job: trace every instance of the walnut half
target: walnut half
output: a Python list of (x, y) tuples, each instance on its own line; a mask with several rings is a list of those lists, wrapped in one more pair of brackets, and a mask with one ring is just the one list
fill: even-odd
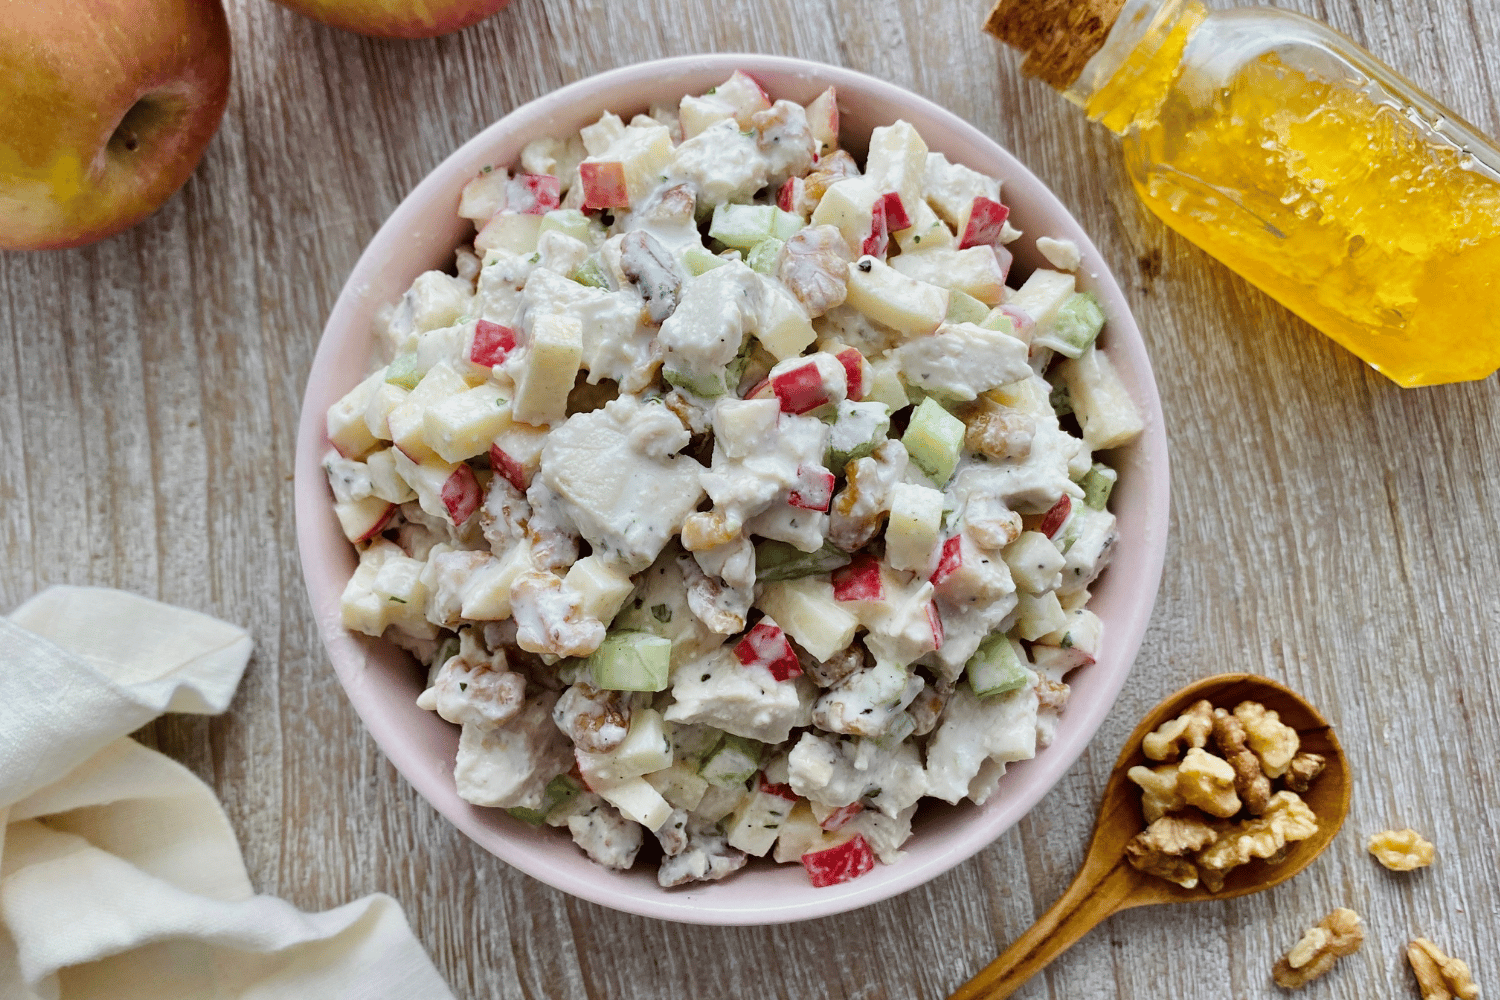
[(1367, 843), (1367, 849), (1383, 866), (1392, 871), (1409, 871), (1430, 865), (1435, 857), (1435, 846), (1414, 830), (1408, 828), (1400, 831), (1388, 830), (1371, 835)]
[(1213, 706), (1206, 700), (1199, 700), (1177, 718), (1166, 722), (1144, 738), (1142, 748), (1146, 757), (1158, 761), (1175, 761), (1190, 748), (1201, 748), (1206, 745), (1213, 725)]
[(1428, 939), (1418, 938), (1410, 942), (1406, 953), (1422, 992), (1423, 1000), (1475, 1000), (1479, 995), (1479, 988), (1472, 981), (1469, 967), (1461, 960), (1449, 958)]
[(1364, 938), (1364, 931), (1359, 915), (1348, 908), (1337, 908), (1330, 913), (1316, 926), (1308, 930), (1298, 942), (1273, 968), (1273, 978), (1277, 985), (1290, 989), (1299, 989), (1328, 972), (1339, 958), (1352, 954), (1360, 948)]

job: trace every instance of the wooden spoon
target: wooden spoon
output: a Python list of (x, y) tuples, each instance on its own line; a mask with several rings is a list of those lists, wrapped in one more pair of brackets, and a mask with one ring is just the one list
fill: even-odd
[[(1347, 762), (1333, 730), (1321, 714), (1298, 695), (1275, 681), (1249, 674), (1235, 673), (1212, 676), (1181, 689), (1149, 712), (1129, 738), (1106, 787), (1089, 850), (1075, 880), (1058, 902), (1003, 954), (952, 995), (951, 1000), (1003, 1000), (1095, 926), (1117, 911), (1147, 905), (1233, 898), (1273, 887), (1303, 870), (1329, 845), (1349, 812), (1351, 788)], [(1145, 735), (1201, 698), (1228, 709), (1245, 700), (1257, 701), (1279, 713), (1281, 720), (1299, 731), (1300, 750), (1324, 755), (1327, 766), (1302, 796), (1320, 821), (1314, 837), (1289, 845), (1285, 859), (1276, 866), (1255, 860), (1230, 872), (1221, 891), (1211, 892), (1201, 884), (1189, 890), (1139, 871), (1125, 861), (1125, 844), (1145, 827), (1139, 787), (1125, 777), (1131, 766), (1156, 764), (1145, 757), (1140, 745)]]

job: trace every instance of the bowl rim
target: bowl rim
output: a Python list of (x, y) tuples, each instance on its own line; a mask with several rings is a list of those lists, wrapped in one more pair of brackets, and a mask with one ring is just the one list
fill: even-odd
[[(674, 57), (620, 66), (568, 84), (512, 110), (459, 147), (411, 190), (373, 236), (344, 284), (320, 338), (304, 394), (296, 442), (294, 497), (299, 556), (318, 635), (355, 710), (380, 749), (423, 798), (470, 839), (511, 866), (561, 891), (622, 912), (685, 923), (733, 926), (792, 922), (848, 912), (920, 886), (977, 854), (1020, 820), (1063, 778), (1091, 740), (1118, 697), (1144, 637), (1160, 583), (1166, 548), (1170, 500), (1167, 443), (1154, 373), (1127, 301), (1094, 244), (1056, 195), (1000, 144), (955, 114), (926, 98), (859, 71), (802, 59), (749, 52)], [(573, 858), (559, 857), (529, 831), (497, 809), (480, 809), (456, 799), (449, 758), (437, 769), (429, 748), (387, 706), (376, 674), (396, 660), (392, 645), (352, 634), (339, 621), (338, 598), (349, 576), (330, 561), (330, 532), (353, 555), (332, 514), (320, 461), (328, 449), (325, 422), (328, 385), (367, 374), (344, 372), (337, 356), (365, 333), (350, 329), (375, 295), (387, 302), (405, 290), (372, 288), (383, 261), (431, 232), (429, 204), (472, 174), (472, 164), (516, 133), (526, 140), (549, 133), (545, 123), (577, 102), (589, 106), (622, 106), (623, 100), (600, 99), (599, 95), (629, 93), (645, 81), (713, 75), (721, 79), (736, 69), (837, 87), (869, 101), (898, 105), (922, 120), (924, 138), (936, 127), (945, 138), (933, 147), (976, 146), (1010, 189), (1024, 188), (1027, 208), (1058, 216), (1045, 235), (1071, 238), (1083, 253), (1079, 275), (1100, 295), (1110, 319), (1108, 348), (1147, 424), (1127, 455), (1132, 480), (1139, 480), (1139, 532), (1121, 545), (1143, 550), (1097, 663), (1088, 667), (1088, 697), (1072, 699), (1078, 710), (1064, 712), (1053, 743), (1003, 778), (1002, 793), (1025, 768), (1020, 790), (1004, 796), (998, 792), (961, 823), (957, 835), (912, 849), (904, 860), (838, 886), (799, 893), (790, 882), (762, 895), (736, 882), (748, 873), (689, 889), (667, 890), (599, 868), (567, 842)], [(756, 872), (769, 882), (775, 870)], [(1116, 561), (1108, 573), (1122, 576)]]

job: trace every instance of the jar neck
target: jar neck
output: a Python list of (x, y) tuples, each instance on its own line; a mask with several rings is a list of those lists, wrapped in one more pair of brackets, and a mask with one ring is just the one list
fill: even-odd
[(1122, 135), (1133, 126), (1153, 121), (1178, 74), (1186, 44), (1208, 14), (1200, 0), (1127, 0), (1100, 50), (1092, 56), (1077, 79), (1063, 92), (1065, 97), (1082, 107), (1090, 118)]

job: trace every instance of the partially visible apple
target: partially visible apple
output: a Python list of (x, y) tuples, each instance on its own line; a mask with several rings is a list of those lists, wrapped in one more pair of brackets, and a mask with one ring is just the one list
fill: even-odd
[(4, 5), (0, 29), (0, 248), (16, 250), (77, 246), (111, 236), (151, 214), (188, 180), (218, 127), (228, 99), (231, 61), (229, 29), (219, 0), (26, 0)]
[(499, 12), (510, 0), (276, 0), (283, 6), (329, 25), (362, 34), (378, 37), (408, 39), (429, 38), (458, 31)]

